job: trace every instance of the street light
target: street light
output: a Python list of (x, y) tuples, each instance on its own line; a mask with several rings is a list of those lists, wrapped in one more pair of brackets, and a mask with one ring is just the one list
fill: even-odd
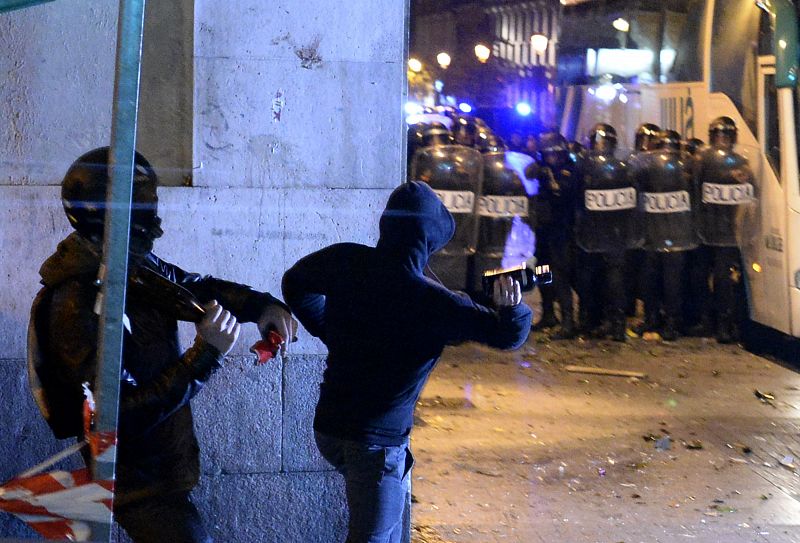
[(481, 63), (486, 63), (489, 59), (491, 55), (490, 49), (486, 45), (478, 43), (474, 48), (475, 54), (478, 59)]
[(623, 18), (618, 18), (613, 21), (612, 25), (615, 29), (622, 32), (628, 32), (630, 28), (629, 22)]
[(446, 70), (451, 64), (451, 58), (449, 54), (445, 52), (441, 52), (436, 56), (437, 61), (441, 68)]
[(421, 62), (418, 59), (414, 58), (410, 58), (408, 61), (408, 68), (413, 72), (417, 73), (421, 72), (423, 67)]
[(547, 49), (549, 41), (547, 37), (541, 34), (535, 34), (530, 37), (532, 49), (539, 54), (544, 53)]

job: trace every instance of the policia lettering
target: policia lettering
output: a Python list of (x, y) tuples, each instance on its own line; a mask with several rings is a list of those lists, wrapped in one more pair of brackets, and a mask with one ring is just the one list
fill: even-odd
[(478, 215), (484, 217), (505, 217), (520, 216), (527, 217), (529, 212), (529, 207), (528, 198), (524, 196), (494, 196), (486, 195), (480, 197), (478, 201)]
[(636, 208), (637, 204), (636, 197), (636, 189), (633, 187), (624, 187), (626, 188), (599, 190), (587, 190), (584, 192), (585, 198), (585, 208), (590, 211), (616, 211), (632, 209)]
[(689, 191), (674, 191), (672, 192), (645, 192), (640, 195), (643, 210), (647, 213), (681, 213), (691, 211), (691, 205)]
[(753, 185), (749, 183), (739, 184), (726, 184), (702, 183), (702, 202), (707, 204), (726, 205), (735, 205), (748, 204), (755, 201), (755, 194)]
[(474, 208), (475, 196), (474, 192), (465, 191), (433, 190), (437, 196), (451, 213), (455, 214), (468, 213), (472, 213)]

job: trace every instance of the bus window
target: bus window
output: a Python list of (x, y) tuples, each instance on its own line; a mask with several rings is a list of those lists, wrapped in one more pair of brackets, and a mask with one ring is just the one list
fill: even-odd
[(674, 61), (670, 70), (665, 71), (667, 82), (691, 82), (703, 80), (702, 68), (703, 64), (704, 44), (702, 38), (705, 22), (706, 0), (688, 0), (683, 10), (668, 12), (670, 16), (667, 23), (666, 33), (667, 37), (665, 47), (674, 47)]
[(764, 76), (764, 88), (765, 134), (764, 149), (769, 162), (778, 180), (781, 181), (780, 142), (777, 97), (777, 90), (775, 86), (775, 74), (768, 74)]
[(711, 46), (711, 66), (710, 83), (712, 92), (721, 92), (727, 95), (735, 104), (753, 133), (756, 133), (757, 101), (757, 51), (755, 47), (759, 40), (759, 27), (761, 11), (752, 0), (717, 0), (715, 4)]

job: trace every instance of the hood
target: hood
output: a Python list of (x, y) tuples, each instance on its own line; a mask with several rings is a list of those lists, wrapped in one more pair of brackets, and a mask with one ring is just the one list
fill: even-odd
[(402, 265), (420, 274), (427, 264), (429, 257), (448, 243), (455, 232), (455, 220), (434, 192), (427, 184), (415, 180), (402, 185), (393, 191), (380, 220), (380, 237), (377, 245), (377, 249), (401, 261)]
[(44, 286), (53, 287), (75, 277), (88, 275), (96, 277), (100, 262), (100, 250), (91, 242), (74, 231), (58, 245), (55, 253), (48, 258), (42, 265), (39, 272)]

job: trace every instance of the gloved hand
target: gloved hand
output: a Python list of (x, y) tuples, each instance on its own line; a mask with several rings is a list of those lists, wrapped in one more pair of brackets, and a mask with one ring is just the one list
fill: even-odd
[(503, 275), (497, 281), (493, 293), (493, 299), (494, 303), (497, 308), (506, 307), (512, 307), (518, 305), (522, 300), (521, 286), (519, 282), (509, 275)]
[(236, 317), (226, 310), (215, 300), (214, 300), (204, 306), (206, 313), (202, 321), (196, 324), (197, 335), (204, 341), (218, 349), (223, 356), (229, 353), (239, 337), (241, 325), (237, 321)]
[(263, 338), (267, 339), (270, 331), (275, 331), (284, 339), (284, 343), (281, 345), (280, 350), (281, 355), (285, 354), (287, 344), (297, 340), (296, 336), (298, 324), (291, 314), (278, 304), (271, 304), (265, 308), (258, 322), (258, 328)]

